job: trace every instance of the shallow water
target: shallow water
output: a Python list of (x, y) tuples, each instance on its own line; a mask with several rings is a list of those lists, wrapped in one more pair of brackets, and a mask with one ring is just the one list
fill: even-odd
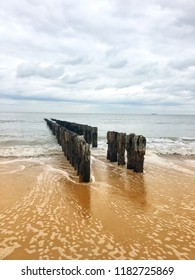
[(92, 182), (88, 184), (80, 184), (74, 170), (59, 151), (57, 156), (21, 159), (17, 158), (6, 158), (0, 160), (0, 193), (1, 197), (0, 210), (0, 259), (195, 259), (195, 221), (194, 217), (195, 203), (194, 178), (195, 168), (188, 159), (175, 158), (171, 160), (164, 158), (154, 158), (146, 157), (144, 174), (136, 174), (124, 167), (120, 167), (105, 160), (105, 157), (95, 149), (92, 152)]

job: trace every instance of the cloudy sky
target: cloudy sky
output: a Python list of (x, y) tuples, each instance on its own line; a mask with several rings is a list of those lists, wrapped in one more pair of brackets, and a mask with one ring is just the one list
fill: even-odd
[(0, 2), (0, 111), (80, 112), (109, 113), (150, 113), (195, 114), (195, 0), (189, 0), (49, 0), (7, 0)]

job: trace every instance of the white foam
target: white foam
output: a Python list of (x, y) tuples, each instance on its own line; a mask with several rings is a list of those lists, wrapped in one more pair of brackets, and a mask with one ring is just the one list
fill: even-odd
[[(164, 157), (161, 157), (155, 154), (150, 154), (150, 156), (146, 156), (145, 158), (145, 162), (148, 162), (155, 165), (159, 165), (164, 167), (173, 169), (179, 171), (189, 174), (194, 175), (195, 173), (195, 172), (187, 168), (187, 166), (185, 167), (178, 165), (180, 164), (175, 163), (168, 158)], [(193, 160), (190, 161), (192, 165), (195, 165), (195, 161)], [(191, 166), (188, 161), (188, 165), (189, 167)]]
[(96, 180), (94, 174), (91, 174), (91, 181), (93, 184)]
[[(186, 138), (182, 137), (184, 138), (147, 138), (147, 151), (146, 149), (147, 154), (150, 154), (151, 152), (157, 154), (169, 155), (173, 154), (184, 155), (194, 155), (195, 153), (195, 142), (193, 139), (195, 138)], [(185, 140), (188, 139), (187, 141)]]
[(26, 158), (17, 158), (6, 160), (0, 161), (0, 165), (4, 165), (20, 162), (29, 162), (27, 163), (31, 162), (30, 163), (40, 164), (44, 165), (46, 161), (50, 160), (52, 158), (48, 157), (47, 158), (43, 157), (39, 157), (37, 158), (33, 157), (30, 157)]
[(58, 169), (53, 167), (49, 165), (47, 165), (46, 167), (45, 165), (45, 170), (50, 173), (51, 172), (59, 173), (63, 175), (65, 177), (70, 181), (76, 184), (78, 183), (74, 180), (72, 178), (71, 180), (69, 173), (64, 170)]
[(17, 169), (11, 171), (3, 172), (1, 173), (3, 174), (10, 174), (23, 171), (26, 167), (23, 165), (22, 165)]
[(6, 146), (2, 145), (0, 148), (0, 157), (24, 157), (33, 157), (49, 155), (62, 153), (61, 152), (61, 147), (58, 145), (52, 146), (54, 145), (47, 144), (43, 145), (39, 144), (41, 145), (24, 145)]
[(15, 251), (15, 250), (20, 247), (22, 246), (18, 243), (16, 243), (12, 246), (8, 246), (5, 248), (0, 248), (0, 259), (4, 259), (5, 258)]
[(195, 160), (184, 160), (185, 164), (186, 164), (190, 167), (195, 167)]

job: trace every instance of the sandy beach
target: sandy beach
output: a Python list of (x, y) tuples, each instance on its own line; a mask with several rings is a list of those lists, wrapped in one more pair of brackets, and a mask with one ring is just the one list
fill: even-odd
[(1, 158), (0, 163), (0, 259), (147, 259), (162, 259), (166, 260), (177, 259), (187, 260), (195, 258), (195, 230), (194, 207), (195, 195), (194, 186), (195, 162), (193, 158), (173, 157), (146, 156), (144, 174), (137, 174), (114, 163), (110, 163), (102, 156), (94, 157), (92, 152), (92, 178), (91, 183), (85, 184), (78, 183), (78, 177), (73, 169), (63, 156), (21, 159), (17, 158)]

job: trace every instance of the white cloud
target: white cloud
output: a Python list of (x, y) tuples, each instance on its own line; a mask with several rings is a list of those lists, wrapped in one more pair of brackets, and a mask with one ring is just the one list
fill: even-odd
[(129, 112), (129, 108), (138, 112), (147, 112), (159, 109), (159, 112), (170, 112), (170, 108), (176, 113), (194, 113), (195, 84), (194, 80), (195, 68), (195, 39), (194, 35), (195, 29), (194, 11), (195, 3), (191, 0), (150, 0), (146, 1), (96, 0), (92, 1), (88, 0), (30, 0), (23, 0), (19, 1), (8, 0), (0, 2), (0, 59), (1, 63), (0, 74), (0, 110), (8, 109), (9, 102), (14, 107), (18, 100), (17, 110), (25, 104), (29, 110), (37, 109), (37, 102), (46, 109), (45, 102), (57, 103), (56, 108), (65, 102), (71, 103), (71, 111), (78, 111), (78, 105), (86, 110), (107, 111), (120, 110)]

